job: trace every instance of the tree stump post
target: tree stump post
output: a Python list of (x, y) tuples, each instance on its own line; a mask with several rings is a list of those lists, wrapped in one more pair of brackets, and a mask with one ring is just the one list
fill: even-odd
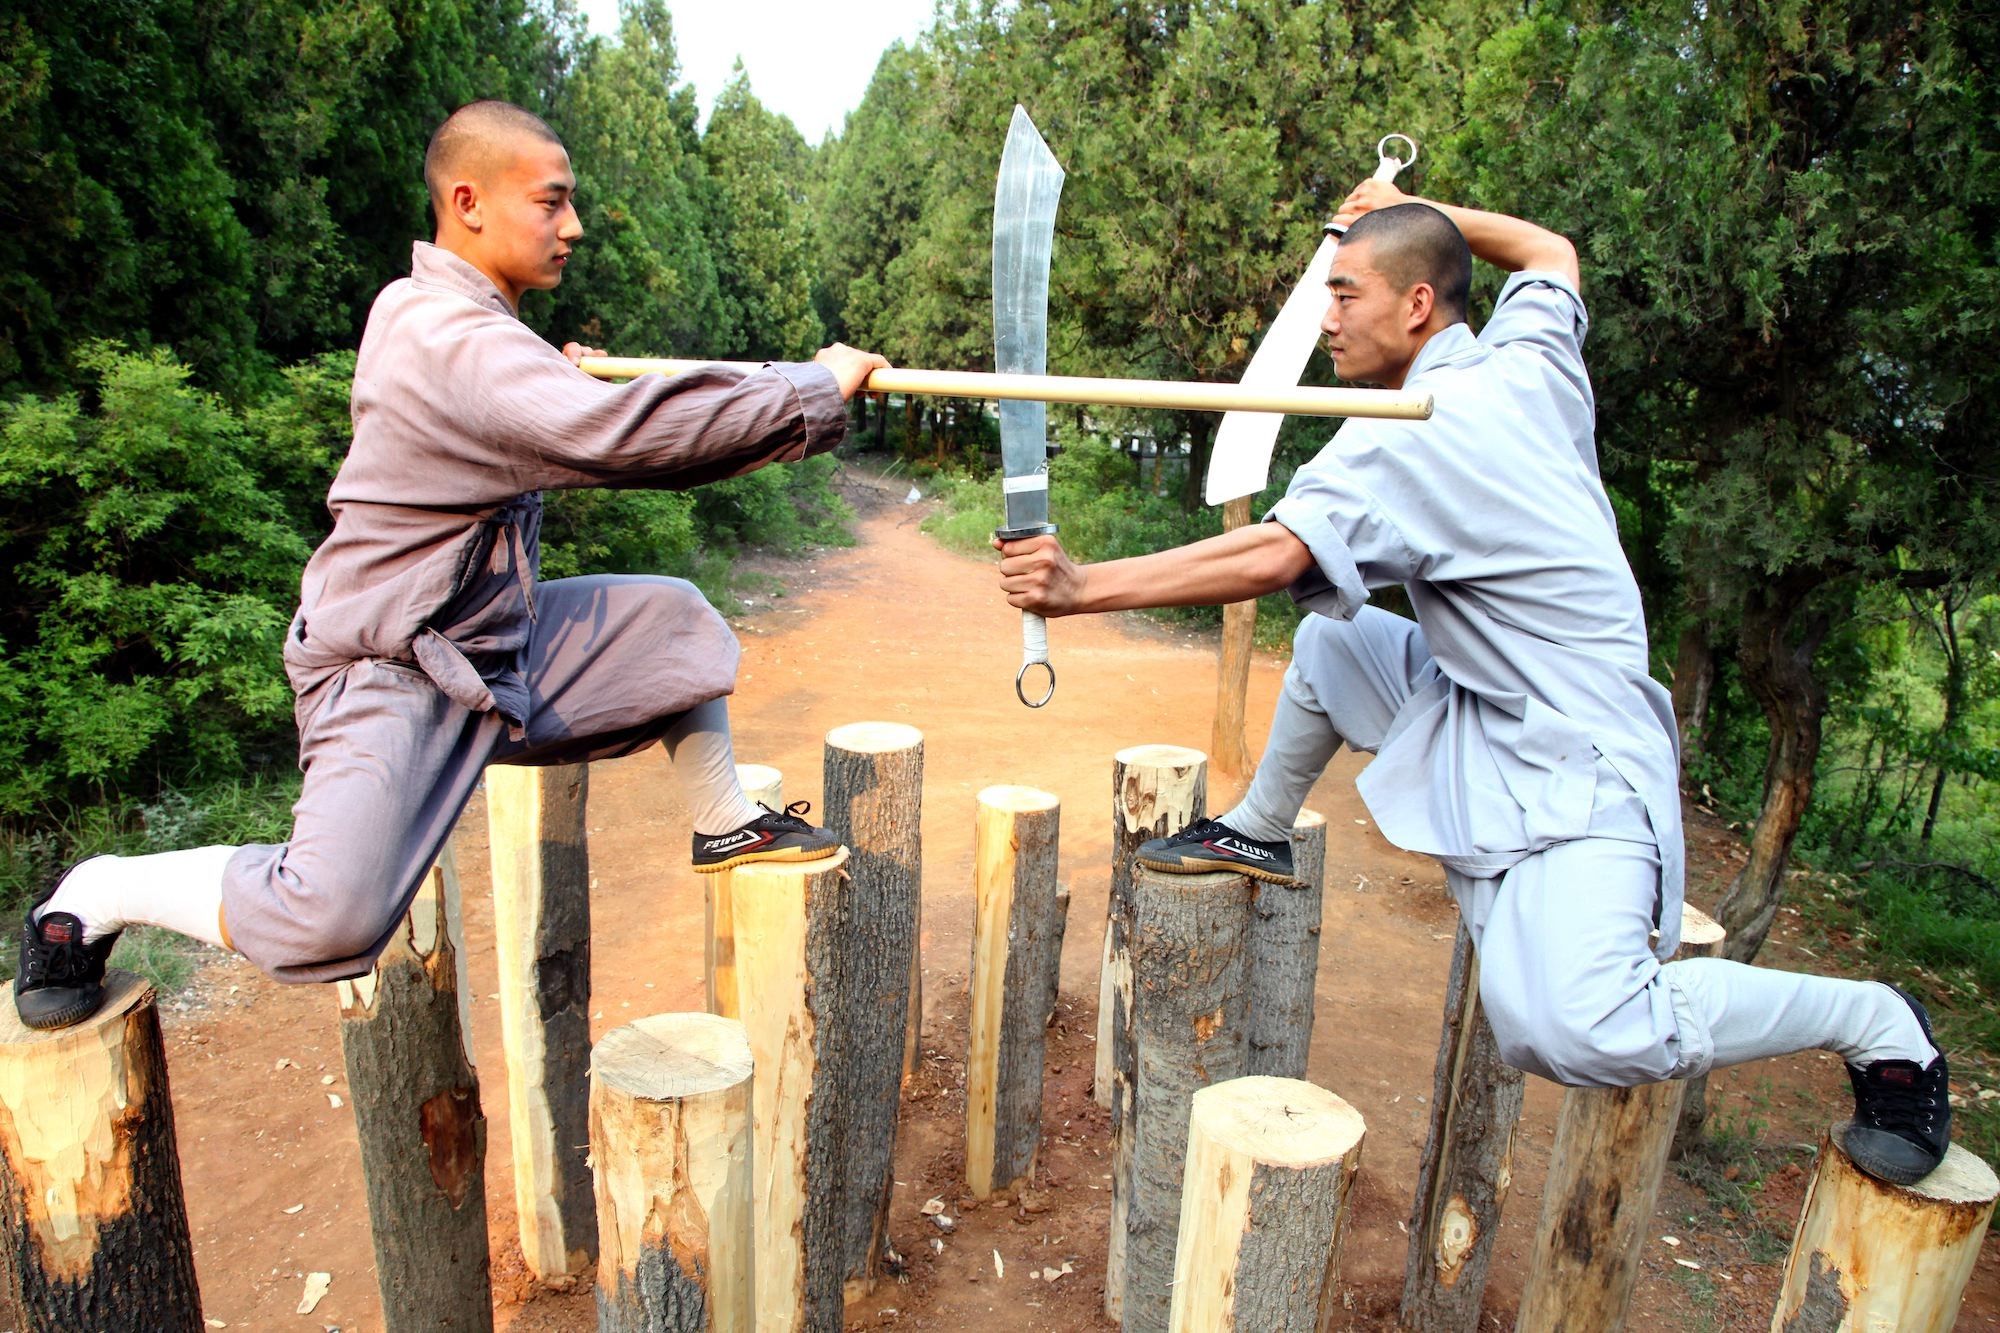
[(1251, 973), (1249, 1064), (1250, 1074), (1297, 1080), (1305, 1078), (1316, 1007), (1316, 980), (1320, 951), (1326, 835), (1325, 818), (1315, 812), (1302, 809), (1290, 835), (1296, 879), (1289, 885), (1255, 879), (1250, 933)]
[(108, 971), (102, 1008), (79, 1024), (52, 1031), (23, 1027), (11, 1003), (0, 1004), (0, 1327), (16, 1329), (87, 1329), (127, 1333), (201, 1333), (204, 1325), (184, 1201), (164, 1047), (153, 988), (131, 972)]
[(1415, 1333), (1458, 1333), (1476, 1326), (1504, 1202), (1511, 1183), (1512, 1149), (1524, 1093), (1524, 1075), (1500, 1062), (1494, 1035), (1480, 1008), (1478, 960), (1468, 931), (1460, 924), (1446, 991), (1442, 1034), (1434, 1076), (1430, 1121), (1409, 1226), (1410, 1241), (1401, 1311), (1403, 1327)]
[(902, 1079), (914, 1069), (921, 1018), (921, 822), (923, 734), (915, 728), (894, 723), (858, 723), (835, 728), (825, 738), (823, 788), (828, 826), (849, 849), (847, 996), (853, 1008), (842, 1024), (841, 1039), (850, 1044), (843, 1095), (851, 1095), (859, 1112), (848, 1130), (841, 1166), (847, 1178), (841, 1192), (842, 1267), (855, 1295), (872, 1288), (881, 1275), (892, 1186), (896, 1122)]
[(485, 772), (500, 1014), (504, 1046), (518, 1224), (524, 1260), (537, 1280), (565, 1289), (596, 1262), (598, 1244), (587, 1149), (590, 973), (589, 861), (587, 839), (588, 764), (543, 767), (494, 765)]
[(1781, 1293), (1772, 1322), (1772, 1333), (1867, 1333), (1892, 1329), (1900, 1333), (1947, 1333), (1955, 1326), (1964, 1288), (1976, 1264), (2000, 1188), (1989, 1164), (1954, 1144), (1938, 1168), (1916, 1184), (1902, 1188), (1870, 1177), (1853, 1165), (1840, 1145), (1840, 1125), (1823, 1134), (1820, 1154), (1781, 1282)]
[[(737, 994), (731, 901), (734, 870), (725, 870), (704, 875), (705, 909), (704, 955), (707, 1011), (719, 1016), (738, 1019)], [(735, 772), (746, 798), (777, 812), (784, 809), (781, 771), (770, 766), (737, 764)]]
[(971, 1195), (984, 1200), (997, 1189), (1010, 1189), (1034, 1172), (1040, 1140), (1046, 1030), (1056, 1002), (1062, 932), (1057, 874), (1060, 809), (1056, 796), (1027, 787), (997, 785), (979, 792), (975, 834), (975, 919), (967, 1074), (967, 1179)]
[(449, 845), (420, 888), (406, 919), (368, 975), (337, 983), (345, 1066), (353, 1102), (386, 1333), (493, 1328), (484, 1180), (486, 1126), (471, 1054), (458, 882)]
[(1139, 866), (1134, 869), (1133, 1012), (1137, 1077), (1127, 1129), (1131, 1146), (1125, 1175), (1114, 1174), (1114, 1219), (1122, 1215), (1117, 1200), (1124, 1198), (1124, 1289), (1120, 1316), (1125, 1333), (1161, 1333), (1168, 1328), (1192, 1095), (1200, 1088), (1243, 1076), (1246, 1068), (1251, 880), (1238, 874), (1166, 874)]
[(1337, 1276), (1339, 1249), (1345, 1230), (1347, 1197), (1359, 1165), (1365, 1128), (1361, 1115), (1333, 1093), (1301, 1080), (1251, 1075), (1199, 1089), (1193, 1095), (1171, 1310), (1172, 1333), (1304, 1333), (1330, 1327), (1340, 1307)]
[[(772, 1333), (836, 1333), (842, 1326), (845, 1270), (841, 1203), (850, 1130), (866, 1138), (880, 1133), (883, 1106), (858, 1104), (849, 1070), (860, 1052), (843, 1029), (850, 1019), (845, 962), (857, 943), (848, 930), (850, 855), (843, 849), (830, 858), (808, 862), (751, 864), (737, 870), (733, 890), (739, 1008), (754, 1062), (752, 1155), (758, 1199), (753, 1222), (753, 1267), (759, 1327)], [(896, 1107), (892, 1099), (885, 1111), (892, 1127)]]
[[(1569, 1088), (1565, 1093), (1552, 1148), (1538, 1227), (1520, 1307), (1519, 1326), (1556, 1333), (1613, 1333), (1622, 1328), (1637, 1280), (1646, 1232), (1654, 1213), (1678, 1118), (1682, 1084), (1668, 1081), (1627, 1088)], [(1718, 924), (1692, 907), (1683, 907), (1679, 958), (1716, 957), (1726, 935)]]
[[(1142, 745), (1117, 752), (1112, 771), (1112, 855), (1100, 991), (1093, 1091), (1094, 1099), (1110, 1111), (1114, 1182), (1129, 1178), (1131, 1143), (1125, 1125), (1131, 1114), (1136, 1077), (1133, 1051), (1131, 933), (1132, 929), (1134, 854), (1142, 842), (1176, 832), (1206, 815), (1206, 758), (1200, 751), (1178, 746)], [(1123, 1302), (1127, 1193), (1114, 1188), (1106, 1274), (1106, 1314), (1119, 1320)]]
[(606, 1033), (591, 1056), (590, 1126), (598, 1229), (602, 1240), (597, 1272), (598, 1329), (608, 1333), (756, 1333), (752, 1272), (752, 1056), (742, 1024), (708, 1014), (667, 1014), (642, 1018)]

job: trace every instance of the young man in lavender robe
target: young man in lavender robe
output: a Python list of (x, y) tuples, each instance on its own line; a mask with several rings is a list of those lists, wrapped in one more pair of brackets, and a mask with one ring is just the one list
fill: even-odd
[(151, 923), (236, 950), (282, 982), (329, 981), (363, 974), (388, 940), (488, 763), (556, 764), (627, 755), (659, 741), (671, 757), (689, 803), (697, 872), (759, 860), (830, 856), (836, 839), (800, 818), (749, 803), (735, 777), (725, 697), (734, 687), (739, 645), (692, 585), (666, 578), (615, 575), (537, 582), (540, 490), (600, 486), (688, 487), (830, 450), (845, 437), (844, 404), (884, 358), (834, 344), (809, 363), (768, 365), (753, 375), (718, 367), (612, 387), (576, 368), (587, 348), (552, 348), (516, 318), (523, 292), (556, 288), (582, 230), (572, 201), (576, 183), (563, 144), (538, 117), (503, 102), (476, 102), (454, 113), (433, 136), (424, 166), (437, 224), (436, 244), (416, 243), (412, 272), (378, 296), (360, 346), (352, 394), (354, 442), (328, 494), (334, 529), (307, 566), (283, 658), (295, 693), (303, 785), (289, 842), (85, 860), (28, 911), (15, 986), (17, 1011), (30, 1027), (77, 1023), (100, 1004), (105, 957), (124, 925)]
[[(1846, 1060), (1857, 1105), (1844, 1145), (1863, 1170), (1904, 1184), (1938, 1163), (1948, 1143), (1947, 1066), (1918, 1003), (1886, 985), (1786, 973), (1713, 958), (1668, 962), (1678, 943), (1684, 872), (1676, 733), (1668, 693), (1650, 678), (1642, 605), (1598, 474), (1591, 389), (1581, 350), (1587, 324), (1575, 251), (1567, 239), (1516, 218), (1408, 199), (1388, 183), (1361, 184), (1343, 208), (1357, 219), (1335, 255), (1324, 331), (1341, 378), (1432, 393), (1436, 414), (1427, 422), (1350, 419), (1258, 525), (1154, 555), (1077, 567), (1051, 537), (1002, 544), (1001, 582), (1011, 604), (1051, 616), (1162, 605), (1223, 604), (1286, 589), (1306, 608), (1265, 751), (1247, 794), (1235, 810), (1139, 848), (1138, 860), (1165, 872), (1231, 870), (1277, 881), (1290, 878), (1289, 828), (1340, 743), (1376, 756), (1357, 784), (1383, 834), (1399, 846), (1437, 856), (1481, 956), (1481, 1000), (1507, 1061), (1566, 1085), (1621, 1086), (1700, 1075), (1711, 1067), (1820, 1047)], [(1511, 273), (1478, 336), (1464, 322), (1473, 255)], [(1415, 620), (1366, 606), (1369, 587), (1404, 587)]]

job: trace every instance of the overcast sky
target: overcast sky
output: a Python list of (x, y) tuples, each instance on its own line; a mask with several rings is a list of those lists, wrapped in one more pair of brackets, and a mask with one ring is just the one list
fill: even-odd
[[(668, 0), (683, 81), (694, 83), (704, 119), (740, 56), (749, 75), (752, 90), (764, 105), (790, 118), (808, 142), (817, 145), (828, 131), (838, 132), (847, 113), (858, 106), (882, 52), (899, 38), (908, 45), (931, 24), (934, 0), (870, 0), (865, 4), (822, 0)], [(618, 0), (582, 0), (580, 7), (595, 33), (616, 35)]]

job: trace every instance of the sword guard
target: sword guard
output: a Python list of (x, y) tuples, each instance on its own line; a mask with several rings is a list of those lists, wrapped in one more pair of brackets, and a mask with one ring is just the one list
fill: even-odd
[(1000, 528), (995, 530), (994, 537), (1002, 542), (1020, 540), (1035, 536), (1056, 534), (1060, 530), (1056, 524), (1044, 523), (1013, 528)]

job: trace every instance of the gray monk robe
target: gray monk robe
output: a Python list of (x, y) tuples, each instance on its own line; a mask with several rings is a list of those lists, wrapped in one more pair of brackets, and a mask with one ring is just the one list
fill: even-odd
[(283, 657), (295, 691), (304, 784), (290, 842), (241, 848), (227, 866), (223, 908), (233, 944), (282, 982), (328, 981), (362, 974), (382, 949), (488, 762), (561, 763), (627, 754), (654, 742), (686, 709), (732, 692), (739, 650), (731, 632), (689, 583), (619, 575), (536, 583), (542, 488), (692, 486), (831, 449), (845, 437), (844, 405), (832, 374), (816, 364), (774, 365), (749, 376), (717, 367), (614, 387), (588, 377), (521, 323), (486, 277), (446, 250), (417, 243), (411, 278), (391, 283), (376, 300), (361, 344), (352, 393), (354, 441), (328, 495), (335, 528), (309, 562)]

